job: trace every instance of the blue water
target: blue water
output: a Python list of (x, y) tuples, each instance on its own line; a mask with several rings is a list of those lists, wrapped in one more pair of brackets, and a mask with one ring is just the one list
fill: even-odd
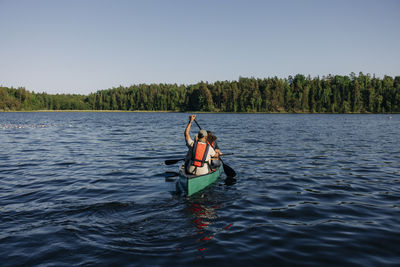
[[(164, 164), (165, 159), (182, 158), (186, 151), (183, 134), (189, 114), (181, 113), (0, 113), (0, 266), (80, 266), (107, 265), (124, 266), (203, 266), (207, 264), (222, 266), (240, 266), (252, 264), (258, 266), (306, 265), (323, 266), (400, 266), (400, 115), (393, 115), (392, 120), (386, 115), (316, 115), (262, 114), (198, 114), (198, 122), (204, 128), (213, 130), (217, 136), (222, 152), (235, 154), (225, 157), (225, 162), (237, 172), (236, 180), (222, 176), (216, 184), (189, 198), (176, 193), (174, 173), (180, 164), (168, 166)], [(198, 128), (193, 124), (192, 136)]]

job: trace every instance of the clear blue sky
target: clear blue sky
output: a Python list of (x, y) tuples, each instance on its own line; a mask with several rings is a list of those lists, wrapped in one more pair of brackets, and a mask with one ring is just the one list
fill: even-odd
[(283, 78), (299, 73), (312, 76), (332, 74), (348, 75), (352, 72), (396, 76), (400, 75), (400, 0), (295, 0), (291, 1), (221, 0), (157, 0), (129, 1), (111, 0), (107, 1), (93, 0), (0, 0), (0, 85), (17, 87), (22, 86), (34, 92), (89, 94), (98, 90), (141, 83), (167, 83), (192, 84), (200, 81), (237, 80), (239, 76), (260, 78), (277, 76)]

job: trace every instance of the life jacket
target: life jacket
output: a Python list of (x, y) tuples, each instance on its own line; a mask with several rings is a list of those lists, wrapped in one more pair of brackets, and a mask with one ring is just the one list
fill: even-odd
[(208, 142), (206, 144), (196, 141), (193, 146), (191, 160), (192, 164), (196, 167), (203, 167), (206, 161), (206, 159), (210, 145)]

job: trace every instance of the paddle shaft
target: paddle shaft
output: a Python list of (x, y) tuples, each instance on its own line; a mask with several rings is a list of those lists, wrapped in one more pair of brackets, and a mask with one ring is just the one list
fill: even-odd
[(184, 158), (180, 158), (182, 159), (175, 159), (165, 160), (165, 164), (168, 165), (176, 164), (178, 162), (184, 160)]
[(195, 118), (194, 121), (200, 130), (202, 130), (201, 126), (200, 126), (196, 120)]
[[(180, 161), (184, 160), (184, 158), (179, 158), (181, 159), (173, 159), (165, 160), (165, 164), (168, 165), (172, 165), (178, 163)], [(233, 153), (226, 153), (228, 154), (224, 154), (221, 156), (226, 156), (233, 155)]]

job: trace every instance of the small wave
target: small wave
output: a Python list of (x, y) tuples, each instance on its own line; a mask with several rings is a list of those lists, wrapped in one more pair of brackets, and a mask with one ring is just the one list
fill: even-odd
[(134, 202), (123, 202), (111, 201), (113, 202), (94, 203), (90, 204), (66, 207), (62, 212), (67, 214), (70, 215), (74, 215), (90, 213), (112, 213), (117, 212), (124, 209), (130, 208), (134, 206)]
[(103, 174), (105, 176), (123, 176), (132, 175), (132, 173), (128, 172), (126, 172), (118, 170), (113, 170), (113, 171)]
[(20, 168), (24, 168), (35, 167), (40, 165), (39, 163), (35, 163), (32, 162), (28, 163), (21, 163), (17, 165), (19, 169)]
[(54, 163), (53, 166), (69, 166), (77, 164), (76, 162), (61, 162), (57, 163)]

